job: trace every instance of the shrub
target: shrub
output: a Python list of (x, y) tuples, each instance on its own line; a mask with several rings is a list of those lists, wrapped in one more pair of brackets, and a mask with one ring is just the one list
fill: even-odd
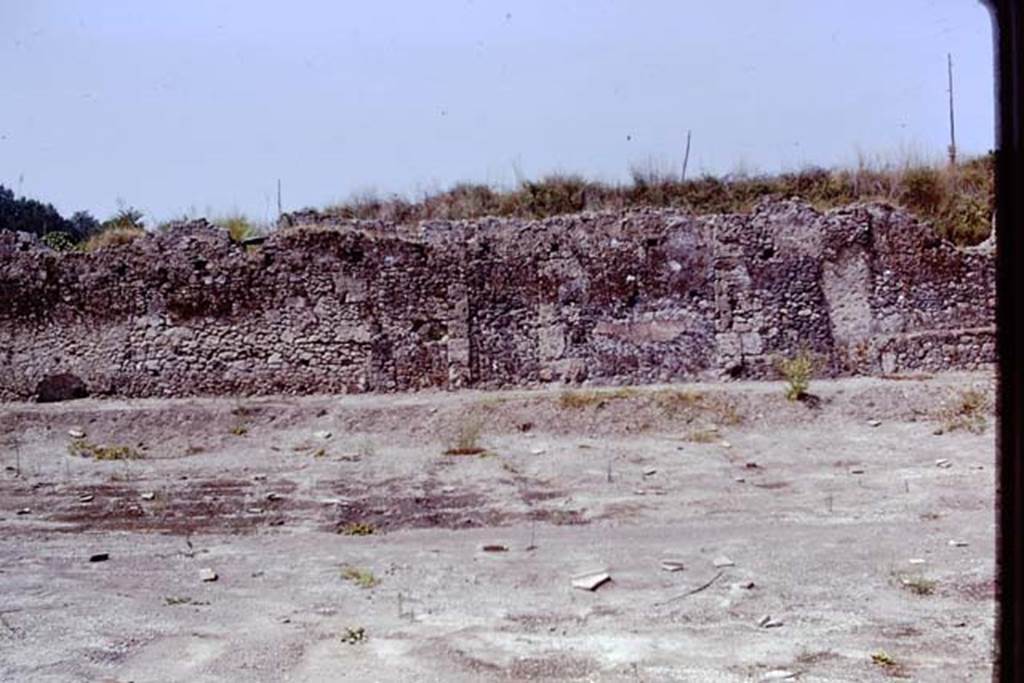
[(71, 250), (75, 247), (75, 243), (71, 235), (65, 232), (48, 232), (40, 239), (45, 245), (56, 251), (62, 252)]
[(798, 400), (805, 395), (809, 386), (809, 382), (816, 368), (816, 362), (814, 356), (806, 350), (802, 350), (795, 357), (782, 359), (777, 363), (778, 369), (786, 383), (785, 395), (788, 400), (793, 401)]
[(953, 431), (960, 429), (978, 434), (984, 432), (987, 425), (987, 415), (991, 407), (991, 400), (987, 394), (977, 389), (971, 388), (960, 392), (953, 400), (940, 410), (939, 417), (943, 424), (942, 429), (946, 431)]
[(341, 574), (342, 578), (346, 580), (354, 583), (360, 587), (367, 589), (375, 586), (380, 582), (377, 578), (370, 570), (349, 565), (342, 566)]
[(81, 247), (83, 251), (90, 252), (109, 247), (125, 245), (146, 234), (142, 220), (143, 213), (133, 208), (129, 207), (120, 210), (111, 218), (101, 224), (101, 229), (86, 240)]
[(937, 213), (940, 208), (945, 197), (946, 190), (942, 176), (935, 168), (925, 167), (908, 168), (904, 173), (902, 179), (902, 186), (899, 198), (902, 203), (909, 208), (922, 214)]
[(367, 536), (375, 534), (376, 528), (373, 524), (362, 522), (350, 522), (339, 529), (337, 533), (348, 536)]
[(80, 457), (90, 457), (96, 460), (122, 460), (139, 459), (143, 457), (141, 453), (132, 447), (123, 445), (99, 445), (88, 442), (83, 439), (74, 439), (68, 446), (69, 455)]
[(479, 441), (483, 428), (483, 421), (480, 417), (470, 416), (461, 422), (449, 448), (445, 451), (445, 455), (478, 455), (487, 450), (480, 446)]
[(237, 214), (216, 220), (215, 223), (223, 228), (227, 231), (231, 241), (238, 243), (257, 235), (257, 230), (245, 216)]

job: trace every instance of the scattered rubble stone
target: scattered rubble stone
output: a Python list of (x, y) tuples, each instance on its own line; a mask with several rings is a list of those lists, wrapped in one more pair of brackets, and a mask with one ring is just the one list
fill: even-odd
[(577, 575), (572, 578), (571, 585), (575, 588), (590, 591), (594, 591), (601, 586), (611, 580), (611, 576), (607, 572), (603, 571), (590, 572)]
[(213, 569), (209, 568), (203, 568), (199, 570), (199, 577), (202, 582), (213, 582), (218, 580), (218, 575)]
[(729, 567), (735, 566), (735, 562), (726, 556), (719, 556), (713, 560), (713, 564), (716, 568), (720, 568)]

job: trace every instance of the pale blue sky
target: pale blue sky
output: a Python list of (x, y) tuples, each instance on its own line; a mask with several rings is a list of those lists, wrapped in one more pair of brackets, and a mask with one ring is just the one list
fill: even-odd
[(175, 2), (0, 0), (0, 183), (69, 212), (82, 208), (104, 219), (123, 201), (158, 221), (178, 215), (242, 211), (260, 220), (276, 217), (275, 184), (281, 178), (285, 209), (321, 206), (366, 190), (414, 196), (464, 180), (506, 185), (552, 172), (575, 172), (603, 181), (626, 181), (632, 166), (678, 169), (687, 128), (694, 131), (689, 173), (778, 170), (855, 163), (858, 153), (897, 160), (908, 153), (941, 158), (948, 142), (946, 52), (954, 54), (958, 143), (964, 152), (982, 153), (993, 147), (993, 84), (991, 30), (988, 14), (976, 0), (684, 0), (504, 1), (248, 2), (179, 0)]

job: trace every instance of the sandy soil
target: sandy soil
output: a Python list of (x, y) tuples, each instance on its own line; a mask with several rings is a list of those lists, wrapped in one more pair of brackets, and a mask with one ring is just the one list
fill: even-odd
[[(645, 681), (876, 681), (902, 677), (919, 681), (989, 681), (994, 620), (994, 446), (991, 414), (983, 432), (948, 428), (966, 388), (991, 393), (993, 383), (985, 374), (814, 382), (816, 401), (787, 403), (778, 384), (695, 385), (616, 390), (426, 393), (392, 396), (110, 401), (86, 400), (53, 405), (0, 405), (0, 679), (7, 681), (372, 681), (578, 680)], [(142, 458), (104, 461), (69, 453), (70, 430), (84, 432), (78, 446), (128, 446)], [(592, 592), (572, 587), (574, 575), (605, 569), (612, 579)], [(476, 441), (484, 453), (446, 456), (446, 449)], [(666, 557), (682, 562), (680, 572), (661, 568)]]

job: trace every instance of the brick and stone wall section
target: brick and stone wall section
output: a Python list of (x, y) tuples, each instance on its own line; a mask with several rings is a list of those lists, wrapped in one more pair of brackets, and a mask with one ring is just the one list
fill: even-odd
[(695, 216), (669, 208), (587, 213), (536, 220), (486, 218), (470, 221), (427, 221), (413, 227), (334, 219), (317, 213), (291, 214), (262, 245), (245, 247), (231, 242), (225, 232), (200, 220), (94, 253), (56, 253), (23, 233), (0, 233), (0, 400), (31, 399), (43, 377), (67, 372), (82, 378), (91, 394), (129, 397), (285, 393), (386, 392), (433, 388), (538, 386), (548, 383), (624, 384), (731, 378), (775, 379), (777, 359), (808, 349), (819, 357), (823, 375), (910, 373), (987, 368), (994, 362), (994, 257), (990, 250), (958, 250), (906, 213), (880, 204), (855, 205), (822, 213), (796, 199), (764, 201), (747, 214)]

